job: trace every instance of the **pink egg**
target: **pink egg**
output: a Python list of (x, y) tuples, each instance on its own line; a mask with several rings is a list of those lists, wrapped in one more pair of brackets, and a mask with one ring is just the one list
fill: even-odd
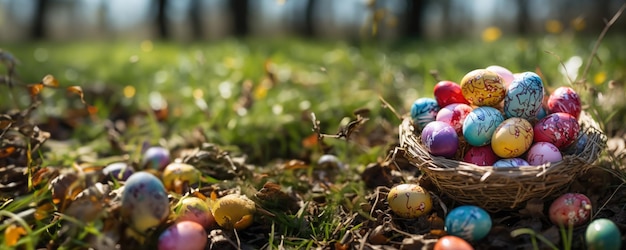
[(190, 221), (180, 221), (172, 225), (162, 232), (158, 240), (158, 250), (176, 250), (180, 249), (191, 250), (200, 250), (205, 249), (208, 239), (205, 229), (198, 223)]
[(551, 162), (557, 162), (562, 160), (562, 155), (558, 148), (552, 144), (547, 142), (536, 142), (529, 150), (527, 156), (527, 162), (531, 165), (542, 165)]
[(577, 119), (579, 118), (582, 108), (581, 104), (581, 100), (579, 96), (572, 88), (568, 87), (558, 87), (549, 97), (547, 103), (548, 113), (555, 113), (560, 112), (569, 113)]
[(533, 142), (549, 142), (555, 145), (558, 149), (563, 149), (572, 144), (577, 138), (580, 130), (580, 126), (575, 117), (567, 113), (558, 112), (550, 114), (537, 122), (533, 129), (534, 135)]
[(497, 73), (504, 81), (503, 83), (507, 89), (509, 85), (514, 79), (514, 76), (512, 72), (506, 68), (496, 65), (491, 65), (486, 68), (486, 70), (489, 70)]
[(460, 103), (454, 103), (446, 106), (440, 110), (437, 114), (436, 120), (441, 121), (447, 123), (453, 127), (458, 134), (462, 134), (462, 126), (464, 121), (468, 114), (472, 111), (472, 107), (466, 104)]
[(583, 194), (577, 193), (567, 193), (554, 200), (549, 209), (549, 218), (555, 225), (569, 226), (567, 225), (578, 226), (585, 224), (590, 218), (592, 210), (591, 200)]
[(439, 107), (444, 107), (450, 104), (457, 103), (470, 104), (465, 98), (462, 93), (460, 85), (454, 82), (450, 81), (439, 81), (434, 87), (434, 95)]
[(477, 165), (482, 166), (490, 166), (494, 164), (499, 158), (494, 152), (491, 147), (491, 145), (487, 145), (483, 146), (472, 146), (465, 155), (463, 161)]
[(451, 235), (447, 235), (442, 237), (435, 243), (433, 250), (472, 250), (474, 249), (468, 242), (461, 238), (456, 236)]
[(434, 121), (427, 124), (423, 130), (421, 136), (421, 142), (432, 155), (445, 157), (452, 158), (455, 154), (458, 148), (458, 136), (456, 132), (452, 126), (444, 122), (438, 121)]

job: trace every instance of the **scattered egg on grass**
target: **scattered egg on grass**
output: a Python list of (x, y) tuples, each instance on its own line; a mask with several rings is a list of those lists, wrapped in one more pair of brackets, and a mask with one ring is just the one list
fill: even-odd
[(170, 155), (169, 151), (165, 148), (157, 146), (153, 146), (155, 147), (150, 147), (144, 152), (141, 163), (141, 167), (150, 169), (161, 170), (167, 166), (170, 162)]
[(566, 193), (554, 200), (550, 206), (549, 211), (549, 219), (556, 225), (566, 226), (571, 225), (575, 227), (583, 224), (590, 220), (592, 209), (591, 202), (588, 197), (583, 194), (577, 193)]
[(176, 222), (161, 233), (158, 239), (158, 250), (200, 250), (205, 249), (208, 239), (205, 229), (199, 224), (192, 221), (179, 221), (181, 222)]
[(612, 221), (608, 219), (604, 218), (600, 218), (593, 221), (588, 225), (586, 230), (585, 237), (586, 245), (588, 250), (617, 250), (621, 249), (621, 234), (619, 229), (616, 224)]
[(435, 244), (433, 250), (472, 250), (474, 249), (468, 242), (461, 238), (456, 236), (451, 235), (447, 235), (438, 239), (438, 240)]
[(167, 165), (163, 171), (162, 176), (163, 182), (166, 189), (172, 191), (181, 191), (183, 186), (186, 185), (188, 186), (196, 184), (200, 181), (201, 172), (191, 165), (183, 163), (175, 162)]
[(105, 177), (105, 181), (113, 180), (118, 181), (124, 181), (128, 179), (134, 172), (133, 167), (128, 164), (124, 162), (116, 162), (110, 164), (103, 168), (102, 172)]
[(129, 177), (125, 183), (121, 199), (121, 214), (123, 219), (134, 229), (139, 232), (144, 232), (148, 229), (157, 226), (166, 219), (170, 212), (168, 195), (162, 183), (158, 178), (151, 174), (146, 172), (136, 172)]
[(212, 207), (212, 211), (217, 224), (221, 227), (227, 229), (244, 229), (252, 224), (256, 207), (255, 203), (244, 195), (234, 194), (230, 194), (216, 200)]
[(180, 206), (178, 207), (177, 212), (178, 216), (176, 220), (179, 221), (192, 221), (197, 223), (208, 229), (216, 225), (215, 219), (206, 201), (196, 197), (184, 197), (180, 202)]
[(388, 194), (387, 199), (390, 209), (397, 215), (404, 218), (416, 218), (430, 212), (432, 208), (432, 200), (429, 193), (420, 186), (416, 184), (401, 184), (392, 188)]
[(464, 205), (455, 208), (449, 212), (445, 220), (445, 229), (447, 233), (464, 239), (470, 241), (474, 241), (482, 239), (488, 234), (491, 229), (492, 223), (490, 216), (485, 210), (479, 207), (471, 205)]

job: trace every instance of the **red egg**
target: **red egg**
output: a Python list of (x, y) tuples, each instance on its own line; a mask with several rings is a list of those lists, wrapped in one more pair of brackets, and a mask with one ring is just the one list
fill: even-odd
[(458, 148), (458, 136), (456, 132), (453, 127), (446, 123), (439, 121), (433, 121), (426, 125), (422, 132), (421, 139), (422, 144), (425, 146), (429, 153), (436, 156), (441, 156), (449, 158), (452, 158), (455, 154)]
[(580, 130), (580, 126), (578, 123), (576, 118), (570, 114), (560, 112), (556, 113), (550, 114), (536, 123), (534, 127), (534, 142), (550, 142), (560, 149), (563, 149), (572, 144), (577, 138)]
[(491, 145), (486, 145), (484, 146), (472, 146), (465, 155), (463, 161), (477, 165), (482, 166), (490, 166), (494, 164), (499, 158), (492, 149)]
[(450, 104), (454, 103), (458, 103), (469, 104), (469, 103), (462, 94), (461, 87), (457, 83), (450, 81), (440, 81), (435, 85), (434, 90), (434, 95), (439, 107), (444, 107)]
[(592, 210), (591, 200), (583, 194), (577, 193), (567, 193), (554, 200), (549, 209), (549, 218), (554, 224), (559, 225), (568, 226), (566, 225), (579, 226), (585, 224), (590, 218)]
[(435, 244), (433, 250), (473, 250), (474, 248), (466, 241), (459, 237), (450, 235), (448, 235), (440, 238)]
[(462, 134), (462, 126), (465, 119), (468, 114), (472, 111), (472, 107), (466, 104), (460, 103), (455, 103), (447, 105), (443, 108), (437, 113), (436, 120), (441, 121), (447, 123), (453, 127), (458, 134)]
[(548, 113), (554, 113), (561, 112), (568, 113), (578, 119), (582, 109), (580, 96), (570, 87), (559, 87), (552, 93), (548, 99), (547, 103)]

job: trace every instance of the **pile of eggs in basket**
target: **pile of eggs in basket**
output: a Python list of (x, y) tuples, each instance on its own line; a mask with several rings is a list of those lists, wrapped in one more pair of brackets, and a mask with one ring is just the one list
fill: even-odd
[[(441, 81), (434, 86), (434, 98), (418, 98), (411, 107), (411, 117), (415, 126), (421, 131), (421, 143), (430, 154), (453, 159), (462, 156), (463, 161), (483, 166), (510, 167), (543, 164), (562, 160), (562, 152), (567, 149), (581, 150), (585, 143), (575, 143), (580, 131), (578, 120), (581, 112), (581, 99), (571, 87), (559, 87), (547, 96), (541, 77), (532, 72), (514, 73), (500, 66), (491, 66), (484, 69), (476, 69), (466, 74), (459, 84), (451, 81)], [(465, 141), (469, 147), (459, 147), (461, 141)], [(469, 148), (461, 155), (460, 148)]]

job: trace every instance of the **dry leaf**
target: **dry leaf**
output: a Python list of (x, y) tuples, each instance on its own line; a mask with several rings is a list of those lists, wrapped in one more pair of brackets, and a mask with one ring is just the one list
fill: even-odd
[(20, 227), (22, 226), (17, 226), (13, 224), (10, 224), (6, 229), (4, 234), (5, 240), (5, 244), (6, 246), (11, 247), (16, 245), (19, 239), (27, 233), (24, 228)]
[(59, 85), (57, 80), (54, 76), (49, 74), (49, 75), (44, 76), (41, 83), (46, 86), (54, 87), (58, 87)]
[(15, 152), (16, 148), (12, 146), (7, 146), (9, 147), (0, 148), (0, 158), (4, 158), (9, 156)]
[(37, 84), (33, 84), (27, 85), (28, 90), (32, 98), (36, 96), (40, 93), (44, 86), (44, 85), (40, 83), (35, 83)]

